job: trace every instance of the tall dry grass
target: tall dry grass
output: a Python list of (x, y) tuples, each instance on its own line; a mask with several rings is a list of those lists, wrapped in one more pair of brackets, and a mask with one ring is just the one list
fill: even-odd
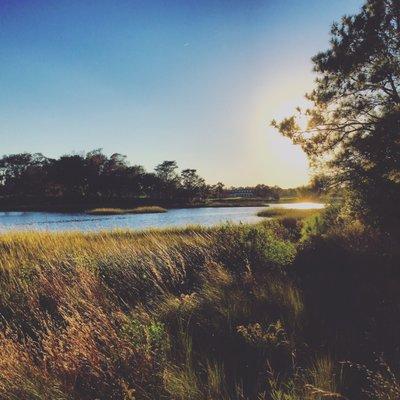
[(227, 397), (232, 385), (262, 385), (259, 377), (254, 379), (232, 369), (247, 357), (249, 363), (254, 357), (260, 362), (254, 349), (247, 354), (241, 350), (238, 355), (229, 355), (236, 346), (247, 347), (239, 328), (258, 321), (265, 327), (279, 318), (290, 318), (289, 328), (298, 323), (302, 309), (300, 296), (285, 277), (284, 268), (293, 258), (294, 246), (265, 228), (228, 227), (211, 229), (193, 228), (178, 230), (136, 232), (122, 231), (91, 233), (67, 233), (12, 232), (0, 235), (0, 308), (1, 322), (0, 345), (0, 397), (6, 399), (82, 398), (87, 399), (213, 398), (218, 395)]
[[(66, 233), (60, 234), (38, 233), (16, 233), (5, 234), (0, 237), (0, 306), (2, 330), (0, 338), (0, 388), (2, 398), (49, 398), (48, 391), (53, 390), (51, 397), (106, 398), (148, 398), (153, 395), (152, 388), (159, 387), (161, 358), (161, 351), (153, 351), (153, 339), (147, 332), (156, 326), (149, 314), (139, 310), (141, 303), (150, 303), (168, 291), (175, 291), (185, 284), (192, 257), (199, 259), (206, 256), (205, 246), (209, 239), (209, 233), (199, 230), (181, 232), (147, 233), (116, 232), (93, 234)], [(136, 337), (132, 338), (130, 326), (133, 320), (137, 322)]]
[(0, 399), (85, 399), (245, 400), (278, 400), (341, 398), (336, 359), (318, 356), (323, 346), (310, 333), (312, 319), (304, 304), (304, 295), (293, 267), (296, 263), (296, 247), (290, 227), (278, 221), (268, 221), (254, 226), (225, 226), (213, 228), (190, 227), (186, 229), (154, 230), (141, 232), (121, 231), (90, 233), (60, 233), (14, 232), (0, 235)]

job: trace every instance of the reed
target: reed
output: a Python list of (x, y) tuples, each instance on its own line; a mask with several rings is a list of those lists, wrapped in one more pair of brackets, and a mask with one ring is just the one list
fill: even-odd
[(92, 215), (116, 215), (133, 214), (137, 214), (160, 213), (164, 213), (168, 211), (166, 209), (158, 206), (142, 206), (131, 209), (113, 208), (97, 208), (86, 211), (87, 214)]
[[(122, 230), (87, 233), (9, 232), (0, 235), (0, 399), (54, 399), (209, 400), (298, 399), (342, 398), (336, 359), (319, 356), (322, 347), (338, 348), (338, 334), (329, 334), (334, 329), (352, 329), (356, 325), (339, 326), (340, 316), (325, 312), (331, 305), (333, 286), (324, 285), (326, 273), (317, 275), (327, 250), (338, 254), (337, 244), (348, 245), (333, 235), (329, 247), (313, 245), (307, 250), (293, 241), (293, 234), (283, 220), (267, 220), (255, 225), (227, 225), (209, 228), (195, 226), (181, 229), (134, 231)], [(357, 241), (351, 240), (343, 254), (347, 254)], [(320, 295), (320, 304), (315, 298), (323, 286), (324, 297)], [(346, 348), (346, 354), (357, 342), (351, 342)], [(312, 277), (308, 272), (310, 267), (317, 270)]]
[[(0, 334), (0, 399), (129, 398), (133, 399), (166, 398), (205, 398), (212, 395), (228, 398), (227, 381), (233, 377), (230, 367), (226, 370), (225, 363), (232, 346), (248, 346), (236, 331), (236, 327), (247, 323), (250, 318), (261, 318), (265, 309), (279, 310), (289, 318), (301, 318), (301, 296), (278, 270), (288, 264), (293, 257), (294, 247), (273, 233), (266, 225), (237, 227), (231, 226), (212, 228), (191, 227), (184, 229), (82, 233), (13, 232), (0, 235), (0, 312), (2, 319)], [(242, 361), (250, 362), (254, 355), (250, 351), (248, 356), (238, 355), (232, 361), (241, 375)], [(230, 253), (234, 242), (243, 251)], [(246, 387), (254, 383), (240, 378)], [(219, 356), (211, 350), (216, 345), (219, 349)], [(275, 257), (278, 250), (287, 256)], [(249, 289), (256, 294), (249, 296)], [(287, 322), (288, 327), (297, 325)], [(268, 244), (269, 250), (262, 248)]]

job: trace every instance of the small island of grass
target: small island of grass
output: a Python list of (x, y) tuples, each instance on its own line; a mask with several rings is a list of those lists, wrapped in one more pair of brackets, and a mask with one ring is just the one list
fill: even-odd
[(298, 209), (276, 208), (268, 208), (257, 213), (257, 216), (261, 217), (280, 218), (286, 218), (303, 219), (317, 215), (321, 212), (321, 209)]
[(143, 207), (138, 207), (130, 209), (114, 208), (97, 208), (86, 211), (87, 214), (92, 215), (114, 215), (137, 214), (159, 213), (163, 213), (167, 211), (166, 209), (158, 206), (141, 206)]

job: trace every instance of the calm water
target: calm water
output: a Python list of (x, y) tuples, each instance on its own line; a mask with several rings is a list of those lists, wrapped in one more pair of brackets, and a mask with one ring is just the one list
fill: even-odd
[[(121, 228), (137, 229), (156, 228), (179, 227), (190, 225), (199, 225), (210, 226), (226, 222), (239, 223), (254, 223), (263, 219), (256, 216), (257, 212), (266, 207), (222, 207), (220, 208), (208, 208), (176, 209), (170, 210), (165, 213), (155, 214), (137, 214), (113, 216), (91, 216), (80, 213), (59, 213), (37, 212), (0, 212), (0, 231), (15, 230), (43, 230), (60, 231), (71, 230), (90, 231)], [(312, 203), (289, 203), (287, 204), (271, 204), (270, 207), (297, 208), (305, 209), (310, 208), (322, 208), (324, 204)]]

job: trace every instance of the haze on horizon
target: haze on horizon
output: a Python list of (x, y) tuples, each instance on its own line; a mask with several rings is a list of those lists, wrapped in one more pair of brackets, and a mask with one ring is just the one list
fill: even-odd
[(221, 181), (228, 185), (250, 185), (260, 183), (285, 187), (296, 186), (306, 183), (308, 179), (307, 161), (302, 151), (269, 127), (270, 120), (288, 115), (295, 106), (303, 102), (303, 94), (312, 87), (311, 56), (328, 47), (330, 24), (344, 14), (356, 12), (361, 6), (362, 0), (263, 0), (176, 0), (166, 1), (98, 0), (33, 0), (28, 2), (1, 0), (0, 5), (0, 43), (1, 55), (0, 130), (1, 154), (24, 152), (41, 152), (48, 156), (102, 148), (107, 153), (119, 152), (127, 155), (131, 163), (143, 165), (150, 170), (162, 160), (176, 160), (181, 168), (195, 168), (210, 183)]

